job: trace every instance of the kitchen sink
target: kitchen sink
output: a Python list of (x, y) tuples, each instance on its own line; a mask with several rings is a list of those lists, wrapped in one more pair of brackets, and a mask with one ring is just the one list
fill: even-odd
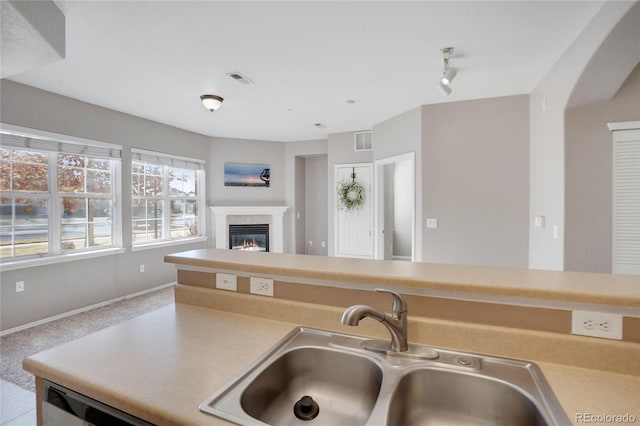
[(317, 409), (299, 404), (299, 414), (303, 419), (312, 420), (318, 415), (324, 424), (364, 425), (378, 397), (382, 381), (382, 368), (373, 360), (357, 355), (328, 348), (303, 347), (286, 352), (269, 365), (250, 381), (242, 393), (240, 401), (243, 410), (250, 416), (267, 424), (276, 425), (298, 424), (300, 420), (294, 413), (294, 406), (306, 396), (316, 403)]
[(408, 351), (399, 354), (386, 350), (388, 342), (299, 326), (291, 332), (229, 382), (200, 404), (200, 410), (241, 425), (393, 425), (479, 425), (558, 426), (571, 425), (538, 367), (530, 362), (410, 344)]
[(390, 402), (387, 419), (388, 425), (458, 425), (477, 426), (500, 425), (534, 426), (547, 424), (540, 411), (529, 397), (520, 390), (505, 382), (467, 373), (446, 371), (435, 369), (419, 369), (403, 376), (398, 383)]

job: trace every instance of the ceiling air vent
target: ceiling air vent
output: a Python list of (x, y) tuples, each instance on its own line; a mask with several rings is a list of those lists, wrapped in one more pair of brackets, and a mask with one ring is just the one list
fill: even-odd
[(249, 84), (253, 83), (253, 81), (241, 73), (239, 72), (231, 72), (226, 74), (231, 77), (233, 79), (243, 84)]

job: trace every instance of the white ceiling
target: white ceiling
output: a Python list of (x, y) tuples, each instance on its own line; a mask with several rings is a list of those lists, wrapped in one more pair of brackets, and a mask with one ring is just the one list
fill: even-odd
[[(419, 105), (527, 93), (531, 91), (601, 7), (603, 1), (394, 1), (372, 2), (361, 1), (217, 2), (169, 1), (165, 2), (55, 1), (66, 17), (67, 38), (66, 59), (12, 76), (12, 80), (77, 99), (210, 136), (286, 141), (326, 138), (328, 133), (370, 129), (373, 125)], [(441, 47), (455, 46), (451, 65), (458, 69), (451, 96), (445, 98), (435, 86), (442, 72)], [(199, 96), (207, 92), (225, 97), (223, 108), (212, 114), (200, 104)], [(244, 86), (225, 74), (237, 70), (255, 82)], [(327, 128), (317, 129), (313, 123), (324, 123)]]

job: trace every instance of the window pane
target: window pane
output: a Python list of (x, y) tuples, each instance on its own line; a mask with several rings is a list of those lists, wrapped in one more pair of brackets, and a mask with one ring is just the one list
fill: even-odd
[(103, 200), (96, 200), (94, 199), (89, 201), (89, 206), (93, 206), (89, 208), (88, 237), (88, 247), (99, 246), (108, 246), (112, 244), (112, 232), (111, 209), (111, 201)]
[(139, 196), (144, 195), (144, 175), (136, 174), (132, 174), (132, 195), (135, 196)]
[(132, 224), (133, 242), (148, 241), (163, 239), (163, 200), (133, 200), (132, 207), (133, 220)]
[(108, 159), (103, 159), (99, 158), (89, 157), (88, 160), (88, 168), (93, 169), (109, 171), (110, 169), (110, 160)]
[(170, 194), (175, 195), (192, 196), (196, 196), (196, 171), (191, 169), (173, 168), (173, 167), (169, 169), (169, 184)]
[(197, 236), (197, 222), (194, 213), (196, 210), (196, 200), (171, 200), (171, 238), (180, 238), (193, 236)]
[(63, 192), (70, 192), (81, 193), (85, 191), (84, 184), (85, 177), (85, 173), (83, 169), (71, 168), (64, 168), (58, 167), (58, 191)]
[(86, 245), (86, 240), (87, 232), (85, 223), (78, 223), (80, 224), (62, 225), (62, 233), (61, 250), (66, 251), (84, 248)]
[(13, 150), (2, 149), (5, 153), (2, 159), (9, 159), (6, 152), (11, 152), (10, 161), (6, 162), (2, 161), (2, 177), (0, 178), (2, 189), (21, 191), (48, 191), (48, 171), (47, 154), (27, 151)]
[(87, 170), (87, 192), (108, 194), (111, 193), (111, 173), (99, 170)]
[(148, 196), (158, 196), (163, 195), (163, 180), (162, 176), (153, 176), (147, 175), (145, 177), (144, 194)]
[[(11, 180), (10, 181), (11, 171), (11, 165), (10, 161), (7, 161), (3, 159), (0, 162), (0, 190), (11, 190), (10, 186)], [(1, 149), (0, 148), (0, 152), (3, 152), (7, 150)]]
[(2, 228), (0, 240), (1, 250), (1, 257), (24, 256), (48, 253), (48, 204), (46, 198), (35, 197), (23, 198), (3, 197), (0, 206), (0, 221)]
[(64, 197), (62, 200), (62, 223), (86, 223), (87, 217), (86, 198), (79, 198)]

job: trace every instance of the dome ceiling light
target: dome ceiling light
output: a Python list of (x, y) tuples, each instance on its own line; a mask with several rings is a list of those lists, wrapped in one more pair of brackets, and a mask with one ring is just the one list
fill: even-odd
[(221, 107), (222, 103), (225, 100), (221, 97), (216, 95), (207, 94), (199, 96), (205, 108), (213, 112), (217, 110)]

